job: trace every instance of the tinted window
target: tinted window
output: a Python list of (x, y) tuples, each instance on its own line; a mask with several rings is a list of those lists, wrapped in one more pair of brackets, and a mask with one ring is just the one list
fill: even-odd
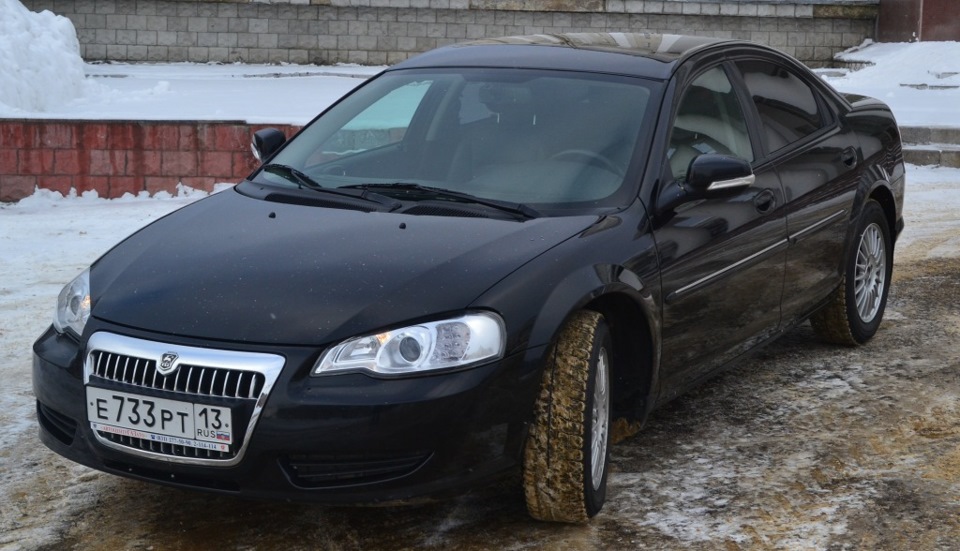
[(668, 153), (669, 163), (675, 178), (684, 176), (692, 159), (701, 154), (714, 153), (736, 156), (750, 161), (754, 159), (743, 112), (731, 83), (723, 69), (718, 66), (697, 77), (684, 92), (674, 123)]
[(736, 63), (742, 72), (747, 87), (758, 110), (764, 132), (763, 136), (768, 150), (772, 152), (801, 139), (819, 130), (823, 125), (823, 117), (814, 91), (798, 77), (789, 71), (772, 63), (763, 61), (744, 61)]

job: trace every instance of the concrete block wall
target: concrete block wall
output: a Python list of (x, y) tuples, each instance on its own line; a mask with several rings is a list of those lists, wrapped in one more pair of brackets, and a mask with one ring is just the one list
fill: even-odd
[(47, 9), (71, 19), (77, 29), (84, 58), (93, 61), (167, 61), (326, 64), (332, 63), (391, 64), (434, 47), (485, 37), (524, 34), (603, 31), (693, 34), (753, 40), (774, 46), (813, 66), (827, 64), (834, 54), (873, 36), (879, 0), (768, 0), (764, 1), (602, 0), (291, 0), (268, 3), (234, 0), (22, 0), (27, 7), (37, 11)]
[[(101, 197), (119, 197), (126, 193), (175, 191), (178, 183), (209, 191), (217, 182), (239, 182), (257, 166), (249, 147), (252, 133), (266, 125), (253, 126), (240, 122), (174, 122), (8, 120), (0, 120), (0, 202), (16, 201), (33, 193), (36, 187), (67, 193), (73, 187), (79, 192), (96, 190)], [(291, 126), (271, 125), (291, 136), (300, 128)]]

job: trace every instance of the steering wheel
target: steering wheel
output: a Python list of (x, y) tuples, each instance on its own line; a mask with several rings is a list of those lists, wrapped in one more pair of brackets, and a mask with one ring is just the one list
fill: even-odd
[(625, 173), (623, 168), (607, 157), (596, 152), (582, 149), (566, 149), (550, 156), (550, 160), (562, 160), (565, 158), (586, 158), (587, 164), (591, 164), (605, 169), (619, 176), (623, 176)]

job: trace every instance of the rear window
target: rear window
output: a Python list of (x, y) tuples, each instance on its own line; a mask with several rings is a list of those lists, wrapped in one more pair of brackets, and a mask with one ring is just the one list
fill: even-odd
[(742, 61), (737, 63), (753, 101), (757, 107), (764, 132), (762, 136), (768, 151), (773, 152), (815, 133), (824, 126), (825, 120), (815, 91), (791, 71), (769, 62), (758, 61)]

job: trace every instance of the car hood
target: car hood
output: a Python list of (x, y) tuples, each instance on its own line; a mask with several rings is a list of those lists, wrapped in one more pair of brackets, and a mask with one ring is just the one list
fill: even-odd
[(521, 221), (365, 212), (270, 202), (251, 198), (230, 190), (200, 201), (163, 218), (132, 235), (101, 258), (91, 267), (92, 315), (98, 319), (143, 330), (202, 339), (292, 345), (320, 345), (408, 321), (460, 310), (504, 277), (538, 255), (587, 228), (597, 216), (550, 217)]

